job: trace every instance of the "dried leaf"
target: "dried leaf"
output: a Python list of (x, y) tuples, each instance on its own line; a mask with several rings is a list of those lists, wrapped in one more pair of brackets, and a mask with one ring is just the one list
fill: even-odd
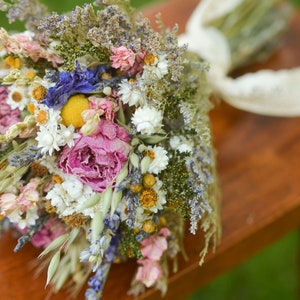
[(99, 237), (103, 230), (104, 226), (104, 216), (102, 212), (103, 211), (99, 211), (95, 213), (94, 218), (93, 218), (91, 223), (92, 233), (92, 241), (95, 242)]
[(60, 260), (60, 251), (57, 251), (52, 258), (49, 264), (48, 268), (47, 277), (46, 286), (48, 285), (55, 273), (58, 267)]
[(51, 242), (47, 248), (37, 257), (40, 258), (44, 256), (54, 250), (59, 247), (68, 240), (69, 236), (69, 234), (67, 233), (60, 236)]
[(148, 171), (151, 161), (151, 160), (149, 156), (146, 156), (142, 159), (141, 164), (141, 173), (144, 174)]

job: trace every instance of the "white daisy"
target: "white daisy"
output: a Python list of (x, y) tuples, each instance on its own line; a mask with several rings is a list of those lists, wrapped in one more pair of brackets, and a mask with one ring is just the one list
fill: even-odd
[(55, 83), (39, 78), (41, 77), (35, 76), (31, 81), (29, 84), (28, 90), (28, 94), (31, 98), (33, 100), (39, 101), (43, 100), (47, 93), (50, 87), (54, 86)]
[(139, 202), (144, 213), (147, 212), (152, 212), (157, 213), (158, 211), (163, 209), (163, 206), (166, 202), (166, 193), (165, 191), (161, 189), (162, 185), (162, 181), (160, 181), (157, 177), (156, 179), (156, 183), (152, 188), (143, 190), (140, 195), (139, 200)]
[(150, 146), (147, 148), (148, 152), (148, 153), (151, 159), (151, 162), (148, 171), (150, 173), (157, 174), (159, 173), (167, 167), (169, 158), (168, 157), (168, 153), (163, 147), (159, 146), (150, 147), (152, 146)]
[(59, 151), (60, 147), (67, 145), (71, 148), (74, 144), (74, 139), (78, 138), (80, 135), (75, 132), (75, 128), (71, 125), (67, 127), (60, 123), (62, 119), (58, 110), (50, 109), (44, 105), (38, 105), (35, 111), (35, 115), (39, 128), (36, 139), (38, 142), (38, 147), (42, 149), (42, 153), (49, 153), (51, 156), (53, 152), (55, 150)]
[(121, 85), (120, 83), (119, 87), (118, 96), (119, 94), (121, 100), (124, 104), (128, 104), (130, 106), (139, 105), (143, 106), (146, 102), (146, 96), (144, 92), (143, 93), (142, 88), (139, 83), (140, 82), (132, 83), (126, 80), (122, 80)]
[(162, 127), (162, 123), (163, 117), (162, 113), (154, 108), (146, 106), (144, 107), (139, 107), (135, 112), (132, 117), (132, 122), (138, 132), (143, 133), (141, 134), (151, 135), (160, 131)]
[(8, 88), (9, 92), (7, 100), (7, 102), (13, 110), (17, 108), (21, 110), (21, 111), (24, 110), (24, 109), (30, 101), (30, 98), (28, 97), (27, 88), (24, 86), (16, 85), (16, 83), (14, 83)]
[(143, 78), (147, 78), (156, 79), (154, 78), (160, 79), (167, 74), (168, 74), (168, 62), (166, 58), (168, 56), (165, 54), (161, 54), (156, 57), (153, 64), (144, 66)]

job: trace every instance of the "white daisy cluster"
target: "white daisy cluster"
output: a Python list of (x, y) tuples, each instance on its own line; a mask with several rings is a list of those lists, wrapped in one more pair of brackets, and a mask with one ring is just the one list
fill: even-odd
[(43, 154), (49, 153), (51, 156), (54, 150), (59, 151), (60, 148), (66, 145), (70, 147), (74, 145), (74, 139), (80, 136), (79, 134), (75, 132), (75, 129), (73, 125), (66, 126), (61, 123), (62, 119), (60, 115), (60, 111), (49, 108), (41, 104), (36, 107), (34, 113), (36, 117), (39, 130), (37, 134), (36, 140), (38, 141), (38, 146)]
[(82, 210), (81, 209), (85, 202), (89, 200), (95, 194), (90, 186), (84, 184), (80, 181), (73, 175), (62, 174), (62, 183), (56, 183), (50, 190), (47, 194), (45, 198), (51, 201), (51, 204), (56, 208), (58, 215), (62, 217), (71, 215), (75, 213), (82, 213), (87, 216), (92, 217), (94, 216), (94, 213), (97, 207)]

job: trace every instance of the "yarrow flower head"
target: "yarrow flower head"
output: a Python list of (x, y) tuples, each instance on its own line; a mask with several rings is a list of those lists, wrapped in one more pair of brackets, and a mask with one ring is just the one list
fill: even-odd
[(28, 242), (43, 250), (39, 258), (48, 257), (41, 265), (49, 265), (47, 282), (57, 291), (62, 288), (64, 281), (68, 287), (73, 284), (75, 297), (87, 279), (86, 299), (97, 300), (101, 298), (111, 265), (133, 257), (138, 264), (130, 293), (137, 295), (146, 288), (153, 287), (165, 292), (167, 288), (167, 262), (183, 251), (184, 220), (190, 220), (190, 231), (195, 234), (197, 227), (208, 229), (205, 245), (209, 245), (209, 239), (218, 233), (214, 212), (216, 183), (214, 179), (215, 169), (208, 115), (210, 105), (207, 93), (205, 70), (199, 57), (188, 52), (186, 46), (178, 46), (176, 29), (157, 32), (151, 28), (150, 22), (127, 5), (117, 5), (121, 1), (107, 0), (76, 7), (72, 12), (65, 14), (48, 14), (38, 0), (16, 0), (1, 6), (9, 15), (11, 20), (27, 18), (28, 31), (11, 35), (6, 29), (0, 29), (0, 78), (3, 84), (0, 88), (0, 216), (21, 234), (14, 251), (18, 251)]
[(112, 67), (116, 69), (120, 69), (122, 72), (126, 72), (127, 71), (132, 67), (133, 67), (135, 60), (135, 56), (134, 52), (130, 49), (125, 48), (127, 47), (122, 46), (121, 47), (115, 48), (112, 49), (113, 54), (110, 58), (112, 62)]

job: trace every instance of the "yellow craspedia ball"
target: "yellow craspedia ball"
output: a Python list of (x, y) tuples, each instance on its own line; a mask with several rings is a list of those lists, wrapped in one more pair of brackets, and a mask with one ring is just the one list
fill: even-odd
[(89, 102), (86, 96), (82, 94), (77, 94), (70, 97), (67, 102), (63, 107), (61, 111), (61, 116), (63, 120), (63, 124), (67, 126), (72, 125), (76, 128), (80, 128), (84, 125), (84, 121), (81, 115), (83, 111), (89, 108)]

